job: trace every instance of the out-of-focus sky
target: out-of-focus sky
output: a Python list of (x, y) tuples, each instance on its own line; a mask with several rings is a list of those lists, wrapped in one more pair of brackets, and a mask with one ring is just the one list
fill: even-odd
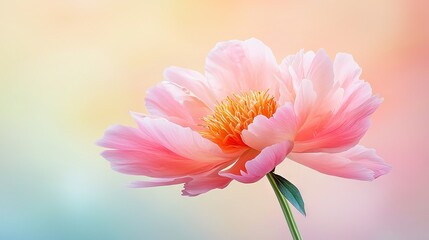
[(290, 235), (279, 207), (266, 179), (250, 185), (233, 183), (224, 190), (216, 190), (195, 198), (181, 197), (179, 186), (149, 189), (130, 189), (126, 185), (139, 177), (119, 174), (111, 170), (108, 163), (98, 155), (102, 149), (94, 144), (108, 125), (117, 123), (132, 125), (129, 110), (145, 112), (143, 101), (147, 88), (162, 80), (162, 72), (167, 66), (175, 65), (203, 71), (205, 58), (210, 49), (221, 40), (259, 38), (271, 47), (278, 60), (301, 49), (312, 50), (324, 48), (332, 58), (339, 52), (350, 52), (363, 69), (362, 77), (372, 85), (374, 92), (384, 97), (384, 103), (374, 115), (372, 127), (362, 141), (364, 145), (374, 148), (393, 168), (392, 172), (370, 183), (327, 176), (289, 161), (284, 162), (277, 170), (300, 188), (306, 203), (307, 217), (302, 217), (295, 211), (296, 218), (304, 239), (428, 239), (429, 218), (428, 161), (429, 115), (429, 2), (404, 0), (358, 1), (187, 1), (20, 0), (0, 1), (0, 239), (288, 239)]

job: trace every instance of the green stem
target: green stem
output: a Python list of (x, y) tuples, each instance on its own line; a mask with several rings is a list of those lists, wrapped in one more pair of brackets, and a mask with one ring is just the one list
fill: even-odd
[(267, 174), (267, 177), (274, 191), (282, 209), (284, 215), (286, 219), (289, 229), (294, 240), (302, 240), (298, 229), (293, 216), (286, 199), (283, 196), (279, 189), (273, 176), (271, 172)]

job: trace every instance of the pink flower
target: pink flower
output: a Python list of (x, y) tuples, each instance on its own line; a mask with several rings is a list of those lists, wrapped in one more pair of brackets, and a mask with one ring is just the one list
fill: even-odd
[(98, 145), (111, 149), (103, 152), (102, 156), (110, 161), (113, 169), (123, 173), (147, 176), (153, 179), (134, 183), (134, 187), (147, 187), (177, 184), (184, 184), (183, 195), (195, 196), (216, 188), (224, 188), (233, 180), (245, 183), (253, 183), (265, 176), (286, 158), (290, 159), (326, 174), (362, 180), (372, 180), (388, 172), (390, 168), (374, 151), (357, 144), (369, 127), (371, 115), (383, 100), (373, 95), (369, 84), (359, 79), (361, 70), (350, 55), (339, 53), (333, 63), (322, 49), (315, 53), (301, 51), (278, 64), (270, 49), (257, 39), (250, 39), (245, 41), (231, 41), (218, 43), (207, 57), (205, 74), (178, 67), (170, 67), (164, 73), (165, 80), (147, 91), (146, 105), (150, 115), (131, 113), (138, 126), (134, 128), (120, 125), (109, 127)]

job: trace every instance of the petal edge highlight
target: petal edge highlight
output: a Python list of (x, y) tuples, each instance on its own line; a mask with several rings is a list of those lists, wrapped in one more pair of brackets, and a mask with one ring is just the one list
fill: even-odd
[(291, 153), (288, 157), (294, 161), (311, 168), (322, 173), (335, 176), (367, 181), (371, 181), (387, 173), (391, 170), (390, 166), (384, 162), (382, 158), (377, 155), (374, 149), (369, 149), (359, 145), (343, 152), (335, 153)]

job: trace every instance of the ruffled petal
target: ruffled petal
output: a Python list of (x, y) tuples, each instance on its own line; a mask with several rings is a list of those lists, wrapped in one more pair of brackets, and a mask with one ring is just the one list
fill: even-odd
[(280, 65), (280, 71), (284, 74), (292, 81), (288, 82), (288, 86), (293, 87), (292, 85), (297, 85), (301, 79), (305, 78), (305, 73), (307, 70), (309, 65), (314, 57), (314, 53), (310, 51), (311, 52), (304, 53), (304, 50), (301, 49), (298, 53), (294, 55), (290, 55), (283, 59)]
[(351, 56), (346, 54), (338, 54), (333, 64), (322, 49), (315, 54), (311, 52), (306, 53), (300, 52), (294, 56), (288, 57), (282, 62), (281, 69), (283, 76), (292, 80), (293, 89), (295, 97), (293, 101), (298, 127), (293, 152), (339, 152), (344, 151), (356, 145), (370, 126), (370, 116), (382, 102), (380, 98), (373, 96), (369, 84), (359, 79), (360, 69)]
[(344, 151), (356, 145), (364, 135), (370, 126), (370, 116), (378, 107), (381, 103), (382, 99), (371, 95), (359, 105), (354, 108), (350, 108), (350, 105), (355, 101), (361, 101), (362, 96), (369, 96), (367, 94), (356, 91), (352, 100), (348, 103), (343, 104), (340, 108), (340, 110), (335, 113), (325, 115), (319, 118), (319, 124), (301, 130), (297, 135), (295, 139), (295, 145), (294, 152), (318, 152), (322, 151), (329, 152), (339, 152)]
[(229, 164), (224, 164), (211, 170), (207, 172), (199, 174), (180, 178), (166, 179), (152, 179), (145, 181), (138, 181), (133, 183), (131, 187), (143, 188), (152, 187), (173, 185), (180, 184), (184, 184), (184, 188), (182, 191), (182, 195), (187, 196), (196, 196), (214, 189), (222, 189), (229, 185), (232, 180), (231, 178), (223, 177), (218, 174), (221, 169), (225, 168)]
[(335, 82), (344, 88), (348, 87), (350, 83), (357, 81), (358, 81), (362, 71), (358, 64), (353, 59), (352, 55), (344, 53), (338, 53), (335, 58), (333, 65), (334, 76)]
[(231, 178), (243, 183), (252, 183), (258, 181), (275, 168), (279, 164), (283, 161), (291, 150), (293, 146), (293, 142), (287, 141), (267, 147), (262, 150), (256, 157), (252, 158), (251, 157), (257, 154), (256, 150), (251, 150), (247, 155), (249, 159), (244, 158), (237, 161), (233, 167), (227, 170), (220, 172), (220, 175)]
[(311, 64), (306, 71), (306, 75), (305, 78), (311, 80), (315, 90), (317, 93), (319, 99), (323, 99), (325, 95), (329, 93), (333, 86), (334, 80), (333, 64), (331, 60), (324, 50), (322, 49), (315, 54), (313, 58), (307, 62), (311, 62)]
[(185, 183), (182, 191), (182, 195), (189, 196), (196, 196), (207, 192), (214, 189), (222, 189), (229, 185), (232, 179), (227, 177), (221, 176), (219, 175), (219, 171), (226, 167), (228, 164), (216, 168), (209, 172), (194, 176), (192, 180)]
[(302, 127), (306, 124), (308, 124), (307, 118), (308, 119), (313, 120), (311, 119), (311, 115), (313, 112), (314, 106), (316, 102), (317, 98), (317, 94), (314, 89), (313, 87), (313, 83), (309, 80), (307, 79), (303, 79), (300, 84), (299, 90), (296, 93), (296, 98), (294, 104), (294, 109), (297, 116), (298, 125)]
[(278, 91), (275, 91), (277, 87), (279, 79), (279, 74), (278, 65), (274, 56), (270, 48), (257, 39), (251, 39), (244, 41), (230, 41), (218, 43), (214, 49), (209, 54), (206, 61), (206, 75), (210, 85), (217, 97), (219, 101), (230, 95), (248, 91), (265, 91), (269, 89), (269, 93), (274, 95), (278, 100)]
[(191, 130), (192, 129), (180, 126), (161, 118), (153, 118), (134, 115), (134, 117), (139, 126), (138, 129), (120, 126), (115, 126), (108, 129), (103, 138), (97, 143), (101, 146), (113, 149), (104, 151), (101, 155), (111, 162), (112, 168), (123, 173), (142, 175), (158, 178), (174, 178), (207, 172), (220, 165), (228, 162), (232, 162), (237, 158), (237, 154), (226, 154), (214, 143), (204, 138), (198, 133)]
[(246, 145), (256, 150), (261, 151), (266, 147), (279, 143), (284, 142), (289, 140), (292, 141), (296, 132), (297, 123), (293, 108), (291, 104), (287, 104), (277, 109), (276, 113), (270, 118), (268, 118), (264, 115), (260, 115), (254, 118), (253, 122), (249, 125), (247, 130), (242, 130), (242, 139)]
[(198, 72), (193, 70), (177, 67), (168, 67), (164, 72), (164, 79), (169, 82), (174, 83), (190, 91), (194, 95), (203, 101), (208, 107), (213, 107), (216, 102), (216, 100), (212, 91), (209, 86), (205, 76)]
[(203, 117), (211, 113), (209, 106), (203, 101), (187, 89), (185, 88), (170, 82), (164, 81), (148, 90), (146, 97), (146, 105), (148, 112), (152, 115), (162, 117), (167, 119), (170, 121), (185, 127), (190, 127), (195, 130), (200, 130)]
[(391, 167), (384, 162), (383, 159), (376, 154), (375, 150), (366, 148), (362, 146), (358, 145), (346, 151), (337, 153), (290, 153), (288, 157), (289, 158), (299, 163), (323, 173), (330, 175), (346, 178), (369, 181), (376, 179), (376, 178), (389, 172)]

